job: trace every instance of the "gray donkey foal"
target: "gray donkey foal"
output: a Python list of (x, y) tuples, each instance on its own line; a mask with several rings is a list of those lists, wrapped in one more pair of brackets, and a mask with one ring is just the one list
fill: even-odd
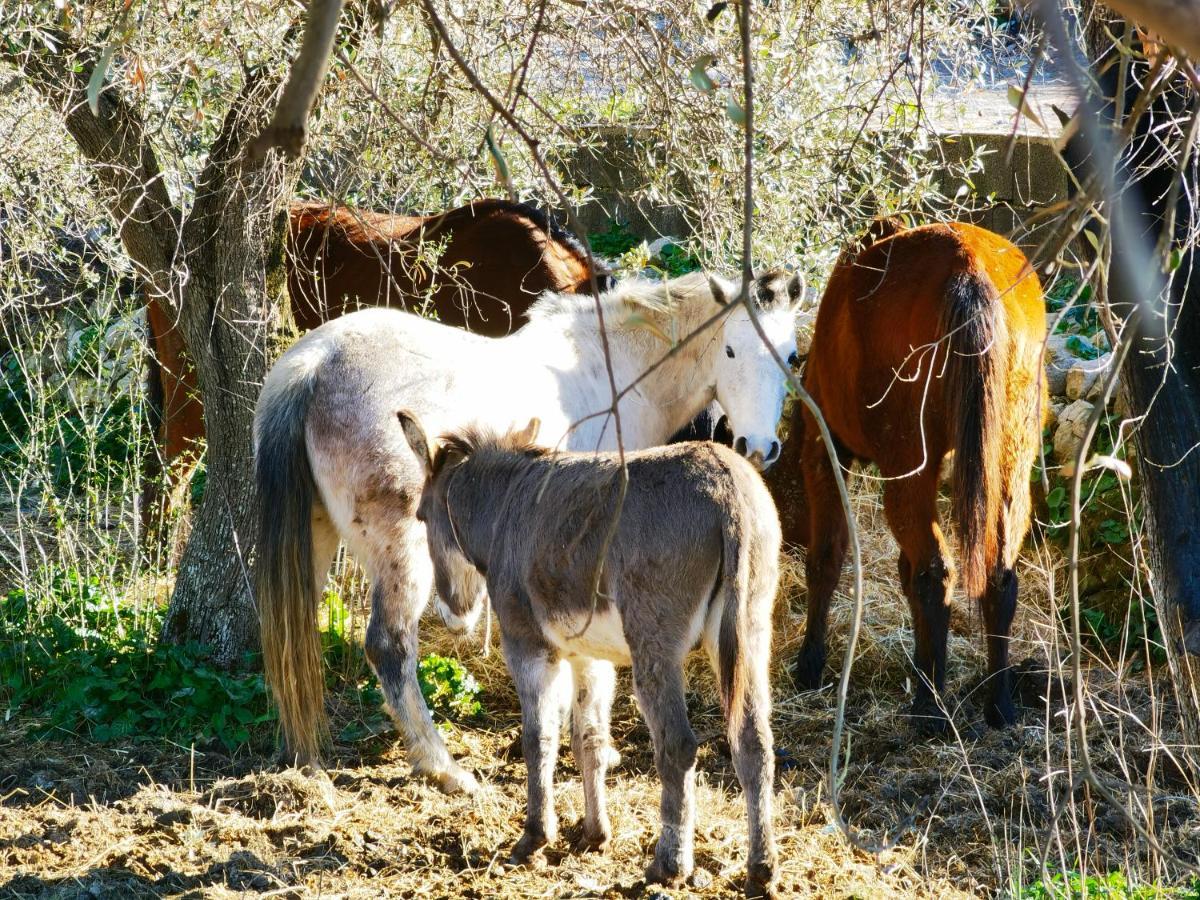
[(535, 447), (536, 419), (525, 433), (501, 437), (470, 431), (449, 435), (432, 454), (421, 424), (409, 413), (400, 412), (405, 435), (428, 475), (416, 516), (426, 526), (443, 616), (448, 622), (474, 622), (483, 601), (479, 592), (457, 591), (454, 579), (463, 558), (483, 574), (503, 635), (503, 650), (522, 705), (524, 755), (528, 770), (528, 808), (524, 831), (510, 858), (523, 864), (557, 835), (552, 785), (561, 716), (560, 660), (566, 659), (575, 678), (573, 749), (584, 780), (585, 816), (579, 849), (602, 849), (611, 835), (604, 792), (616, 664), (632, 664), (635, 692), (653, 738), (655, 763), (662, 782), (661, 833), (646, 877), (649, 882), (678, 885), (692, 873), (697, 740), (686, 715), (683, 662), (686, 654), (701, 642), (717, 672), (736, 773), (746, 797), (749, 823), (748, 896), (769, 896), (776, 860), (772, 826), (773, 758), (768, 675), (772, 609), (777, 588), (781, 530), (773, 502), (754, 467), (729, 449), (712, 443), (687, 443), (626, 455), (629, 483), (617, 527), (604, 559), (600, 593), (592, 603), (595, 571), (615, 501), (619, 466), (617, 455), (555, 452)]

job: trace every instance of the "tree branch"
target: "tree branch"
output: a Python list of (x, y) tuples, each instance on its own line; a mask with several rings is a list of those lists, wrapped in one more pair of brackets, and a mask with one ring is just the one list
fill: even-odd
[(252, 158), (259, 159), (271, 148), (279, 149), (292, 159), (299, 158), (307, 138), (307, 119), (320, 88), (327, 68), (344, 0), (310, 0), (309, 10), (301, 47), (292, 65), (287, 82), (271, 120), (252, 142), (250, 150)]
[[(96, 62), (94, 53), (83, 51), (62, 30), (42, 31), (41, 37), (48, 38), (54, 49), (28, 32), (9, 31), (10, 41), (0, 44), (0, 58), (17, 67), (50, 105), (58, 107), (66, 127), (84, 156), (96, 164), (94, 171), (110, 195), (104, 198), (118, 225), (122, 242), (129, 256), (156, 293), (170, 302), (170, 274), (178, 243), (180, 213), (170, 199), (156, 157), (148, 141), (140, 114), (110, 85), (103, 89), (97, 99), (98, 115), (93, 115), (87, 101), (87, 83)], [(70, 66), (77, 59), (82, 65)]]

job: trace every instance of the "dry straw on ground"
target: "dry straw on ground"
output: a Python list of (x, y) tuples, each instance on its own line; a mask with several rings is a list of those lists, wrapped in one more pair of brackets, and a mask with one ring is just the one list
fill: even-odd
[[(446, 797), (412, 776), (393, 734), (339, 747), (326, 775), (280, 772), (264, 759), (188, 753), (188, 748), (140, 745), (109, 749), (36, 744), (16, 733), (0, 738), (0, 887), (13, 897), (245, 897), (632, 897), (653, 895), (640, 881), (657, 831), (658, 789), (646, 729), (623, 681), (614, 713), (614, 736), (625, 760), (609, 779), (614, 838), (606, 855), (576, 856), (567, 850), (583, 805), (579, 776), (564, 742), (558, 776), (561, 835), (541, 869), (506, 869), (501, 861), (522, 830), (525, 766), (509, 752), (520, 718), (499, 653), (482, 656), (478, 640), (455, 643), (431, 617), (424, 626), (426, 648), (462, 657), (484, 686), (485, 721), (449, 730), (450, 748), (480, 774), (486, 787), (479, 798)], [(1062, 633), (1052, 618), (1047, 585), (1062, 581), (1057, 554), (1034, 541), (1022, 562), (1022, 605), (1016, 631), (1017, 659), (1032, 657), (1021, 683), (1024, 706), (1018, 726), (1003, 732), (984, 729), (975, 691), (984, 668), (977, 613), (960, 608), (953, 621), (949, 699), (959, 733), (943, 740), (917, 738), (902, 713), (911, 693), (908, 612), (894, 578), (896, 553), (871, 483), (859, 478), (854, 489), (864, 538), (867, 614), (847, 712), (851, 755), (843, 795), (849, 819), (878, 838), (903, 829), (900, 847), (878, 860), (849, 850), (825, 805), (824, 770), (834, 706), (833, 689), (796, 696), (785, 673), (803, 624), (803, 564), (789, 559), (778, 609), (774, 666), (776, 743), (781, 753), (776, 805), (782, 893), (787, 896), (899, 897), (1004, 895), (1038, 878), (1043, 853), (1051, 870), (1124, 871), (1131, 881), (1177, 883), (1181, 875), (1148, 853), (1119, 814), (1070, 786), (1071, 752), (1064, 739), (1069, 712), (1060, 678), (1046, 676), (1046, 658), (1059, 658)], [(1170, 689), (1143, 674), (1118, 677), (1097, 662), (1087, 669), (1087, 694), (1094, 708), (1093, 754), (1109, 782), (1132, 781), (1131, 809), (1175, 852), (1193, 861), (1200, 846), (1198, 779), (1180, 755)], [(676, 895), (735, 896), (739, 890), (746, 854), (744, 810), (729, 761), (708, 666), (698, 657), (691, 666), (690, 708), (701, 740), (696, 863), (712, 876), (711, 884)], [(850, 600), (841, 593), (833, 610), (831, 659), (843, 647)], [(1053, 841), (1046, 843), (1055, 807), (1063, 810)]]

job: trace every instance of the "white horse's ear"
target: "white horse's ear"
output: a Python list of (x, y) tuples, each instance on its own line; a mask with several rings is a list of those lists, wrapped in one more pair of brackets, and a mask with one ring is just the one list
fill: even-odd
[(809, 294), (805, 280), (801, 272), (795, 271), (788, 282), (787, 287), (788, 296), (791, 304), (792, 311), (796, 313), (806, 310), (813, 305), (813, 299)]
[(431, 475), (433, 467), (431, 449), (425, 431), (414, 413), (406, 410), (400, 410), (397, 414), (402, 430), (408, 443), (422, 465), (427, 479)]
[(525, 429), (515, 435), (515, 440), (522, 444), (531, 444), (535, 441), (540, 429), (540, 418), (532, 417)]
[(723, 307), (729, 304), (733, 292), (730, 286), (719, 276), (710, 274), (708, 277), (709, 285), (712, 296), (717, 305)]

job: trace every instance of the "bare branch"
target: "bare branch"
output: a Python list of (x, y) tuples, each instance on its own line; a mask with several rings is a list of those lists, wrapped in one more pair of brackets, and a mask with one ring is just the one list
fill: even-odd
[(287, 82), (271, 120), (250, 146), (252, 158), (259, 159), (270, 149), (279, 149), (291, 159), (299, 158), (307, 138), (307, 119), (320, 88), (327, 68), (344, 0), (310, 0), (309, 10), (301, 47), (292, 65)]
[(169, 197), (156, 156), (151, 148), (139, 113), (110, 85), (101, 91), (97, 99), (98, 115), (93, 115), (87, 101), (87, 82), (96, 64), (95, 55), (77, 46), (64, 31), (41, 32), (54, 46), (54, 50), (28, 32), (8, 28), (10, 40), (0, 44), (0, 57), (18, 68), (46, 101), (60, 111), (67, 129), (85, 157), (95, 163), (94, 173), (107, 190), (106, 202), (118, 226), (127, 253), (154, 290), (166, 298), (169, 293), (170, 273), (177, 245), (180, 214)]

